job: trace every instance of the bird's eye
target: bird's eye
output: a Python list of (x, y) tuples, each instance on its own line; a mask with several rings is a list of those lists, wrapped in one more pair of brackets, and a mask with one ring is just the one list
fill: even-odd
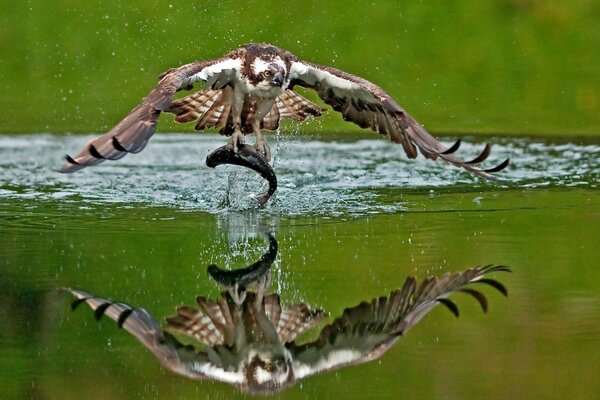
[(274, 367), (272, 363), (269, 363), (268, 365), (267, 363), (265, 367), (266, 371), (271, 372), (274, 370)]
[(268, 78), (272, 76), (272, 72), (268, 70), (266, 70), (262, 72), (263, 76), (266, 78)]

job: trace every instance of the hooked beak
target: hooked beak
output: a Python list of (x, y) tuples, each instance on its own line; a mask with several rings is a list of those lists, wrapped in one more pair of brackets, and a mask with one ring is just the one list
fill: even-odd
[(284, 84), (283, 83), (284, 79), (282, 75), (277, 75), (271, 82), (272, 85), (280, 87)]

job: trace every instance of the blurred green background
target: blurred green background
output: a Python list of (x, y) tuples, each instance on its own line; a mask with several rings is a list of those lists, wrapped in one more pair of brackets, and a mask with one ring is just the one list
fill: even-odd
[[(33, 0), (20, 2), (0, 0), (0, 62), (0, 132), (101, 132), (115, 125), (154, 85), (160, 71), (191, 61), (217, 57), (246, 42), (267, 42), (286, 48), (302, 58), (319, 63), (333, 65), (379, 84), (431, 131), (439, 133), (480, 133), (566, 135), (600, 135), (600, 51), (600, 2), (592, 0), (554, 1), (533, 0), (457, 1), (378, 1), (352, 6), (346, 1), (305, 1), (288, 4), (272, 1), (249, 2), (225, 1), (100, 1), (96, 2)], [(357, 130), (330, 111), (322, 122), (310, 124), (303, 132)], [(164, 120), (159, 131), (192, 130), (192, 126), (175, 126)]]

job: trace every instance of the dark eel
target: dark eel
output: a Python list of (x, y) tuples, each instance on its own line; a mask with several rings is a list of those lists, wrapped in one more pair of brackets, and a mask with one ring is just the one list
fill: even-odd
[(207, 166), (213, 168), (219, 165), (226, 164), (231, 164), (249, 168), (259, 173), (264, 179), (268, 181), (269, 186), (267, 191), (256, 195), (255, 198), (259, 205), (263, 206), (275, 192), (277, 188), (277, 178), (272, 168), (264, 157), (257, 152), (253, 145), (238, 144), (238, 149), (237, 153), (227, 145), (220, 147), (207, 156), (206, 161)]
[(224, 270), (214, 264), (209, 265), (207, 271), (210, 277), (220, 285), (227, 288), (235, 286), (237, 284), (239, 288), (245, 288), (253, 283), (257, 282), (269, 272), (272, 264), (274, 263), (278, 250), (278, 243), (272, 234), (268, 234), (269, 248), (267, 252), (256, 262), (244, 268), (233, 270)]

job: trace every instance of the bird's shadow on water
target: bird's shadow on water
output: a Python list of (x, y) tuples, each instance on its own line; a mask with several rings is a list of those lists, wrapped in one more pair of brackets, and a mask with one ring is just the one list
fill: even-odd
[[(506, 296), (508, 291), (500, 282), (487, 275), (496, 272), (510, 271), (509, 267), (488, 265), (434, 277), (428, 277), (419, 282), (413, 277), (408, 277), (403, 285), (385, 296), (365, 301), (345, 309), (342, 315), (327, 324), (328, 313), (321, 308), (313, 308), (303, 302), (286, 304), (276, 292), (270, 291), (271, 279), (271, 267), (277, 258), (278, 242), (272, 234), (262, 234), (268, 241), (268, 249), (258, 260), (247, 267), (235, 270), (226, 270), (212, 263), (208, 268), (208, 275), (222, 290), (219, 296), (213, 300), (201, 295), (196, 298), (196, 306), (178, 306), (176, 315), (166, 318), (166, 327), (162, 327), (147, 309), (93, 295), (78, 289), (64, 288), (76, 298), (72, 304), (73, 310), (84, 303), (91, 307), (98, 321), (103, 315), (115, 320), (118, 326), (136, 337), (141, 344), (151, 351), (165, 368), (188, 378), (221, 381), (229, 384), (242, 391), (257, 394), (273, 393), (292, 386), (304, 378), (345, 366), (373, 360), (381, 356), (438, 304), (442, 304), (458, 318), (459, 312), (457, 305), (447, 297), (459, 291), (470, 295), (477, 300), (484, 312), (489, 308), (486, 296), (474, 287), (477, 283), (493, 287)], [(316, 329), (322, 326), (316, 339), (301, 343), (296, 340), (305, 332)]]

